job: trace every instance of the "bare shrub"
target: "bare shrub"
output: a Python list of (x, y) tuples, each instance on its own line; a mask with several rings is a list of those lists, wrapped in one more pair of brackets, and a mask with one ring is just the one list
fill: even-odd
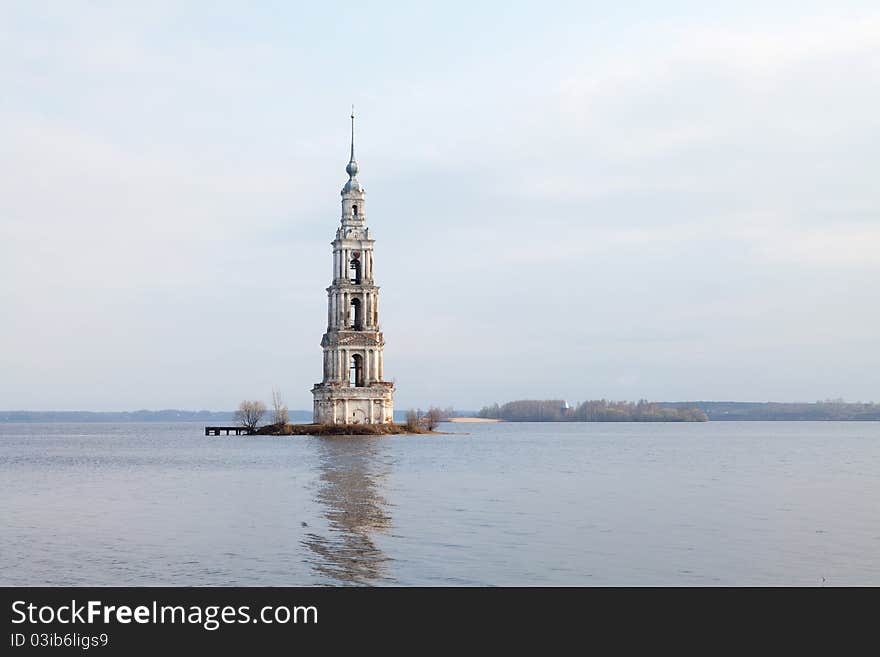
[(411, 431), (416, 431), (420, 429), (419, 415), (416, 410), (410, 409), (406, 415), (406, 428)]
[(436, 407), (430, 407), (425, 418), (425, 425), (428, 430), (434, 430), (439, 423), (443, 420), (444, 414), (442, 410)]
[(290, 422), (289, 413), (287, 406), (282, 400), (279, 389), (273, 388), (272, 394), (273, 414), (273, 424), (278, 425), (285, 425)]

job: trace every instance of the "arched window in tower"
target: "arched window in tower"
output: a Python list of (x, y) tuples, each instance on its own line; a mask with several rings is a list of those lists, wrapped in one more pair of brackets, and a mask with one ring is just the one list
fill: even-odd
[(362, 308), (360, 299), (352, 299), (349, 318), (349, 324), (352, 329), (358, 331), (363, 330), (363, 325)]
[(353, 387), (364, 387), (364, 380), (363, 359), (360, 354), (355, 354), (351, 357), (350, 364), (350, 372), (349, 385)]
[(358, 207), (355, 203), (352, 208), (352, 212), (354, 217), (357, 217), (358, 215)]
[(361, 263), (359, 259), (352, 259), (350, 263), (350, 282), (354, 284), (360, 285), (362, 281), (362, 270)]

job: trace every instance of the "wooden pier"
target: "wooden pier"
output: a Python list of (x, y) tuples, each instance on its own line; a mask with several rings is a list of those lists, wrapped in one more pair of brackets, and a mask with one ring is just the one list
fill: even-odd
[(244, 427), (238, 426), (205, 426), (205, 436), (213, 435), (218, 436), (223, 432), (228, 436), (232, 431), (236, 436), (243, 435), (250, 435), (250, 430)]

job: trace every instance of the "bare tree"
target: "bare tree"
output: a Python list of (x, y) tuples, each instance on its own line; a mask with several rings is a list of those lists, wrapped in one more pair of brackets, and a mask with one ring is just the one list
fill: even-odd
[(406, 415), (406, 428), (412, 431), (418, 430), (420, 428), (419, 415), (416, 410), (410, 409)]
[(241, 402), (238, 409), (235, 413), (235, 418), (239, 425), (245, 428), (250, 432), (254, 432), (262, 419), (266, 411), (266, 407), (261, 401), (250, 401), (246, 400)]
[(439, 423), (443, 418), (443, 411), (436, 407), (430, 407), (425, 418), (426, 428), (429, 430), (434, 430)]
[(280, 392), (277, 388), (273, 388), (272, 394), (273, 414), (273, 424), (280, 425), (287, 425), (290, 421), (288, 408), (287, 407), (282, 400)]

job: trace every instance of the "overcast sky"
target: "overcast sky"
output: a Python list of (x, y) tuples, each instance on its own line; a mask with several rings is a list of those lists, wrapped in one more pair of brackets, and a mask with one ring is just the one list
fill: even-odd
[(233, 408), (242, 398), (268, 399), (275, 384), (293, 408), (311, 408), (310, 387), (320, 379), (331, 251), (348, 153), (350, 104), (358, 110), (358, 158), (376, 250), (386, 377), (397, 382), (396, 408), (436, 404), (470, 408), (517, 398), (812, 401), (817, 399), (880, 400), (880, 10), (875, 2), (492, 2), (445, 2), (415, 9), (402, 3), (185, 2), (5, 2), (0, 16), (0, 409)]

